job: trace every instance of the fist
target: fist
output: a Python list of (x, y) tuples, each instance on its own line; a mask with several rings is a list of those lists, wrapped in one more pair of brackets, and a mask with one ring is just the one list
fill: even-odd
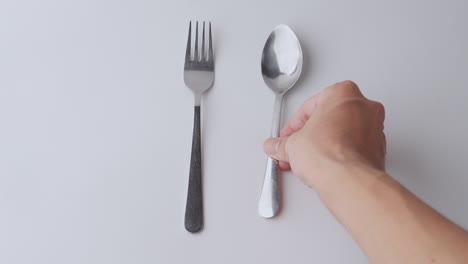
[(384, 124), (385, 112), (382, 104), (365, 98), (356, 84), (350, 81), (346, 81), (330, 86), (320, 93), (308, 99), (282, 129), (279, 138), (271, 138), (266, 140), (264, 144), (264, 152), (279, 162), (280, 169), (285, 170), (291, 169), (304, 183), (313, 188), (317, 186), (323, 177), (330, 177), (341, 169), (348, 169), (354, 167), (364, 167), (384, 171), (385, 164), (386, 142), (384, 132)]

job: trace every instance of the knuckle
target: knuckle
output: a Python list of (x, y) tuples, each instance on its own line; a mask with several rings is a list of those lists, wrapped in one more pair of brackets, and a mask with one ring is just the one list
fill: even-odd
[(340, 83), (340, 87), (343, 93), (347, 94), (356, 95), (360, 95), (361, 93), (360, 89), (359, 88), (353, 81), (347, 80)]
[(385, 112), (385, 108), (383, 104), (379, 102), (375, 102), (374, 105), (374, 106), (378, 112)]
[(373, 107), (375, 111), (380, 118), (380, 119), (384, 119), (385, 117), (385, 108), (383, 104), (379, 102), (375, 102), (374, 100), (373, 105)]
[(354, 82), (350, 80), (347, 80), (336, 84), (332, 86), (327, 89), (327, 93), (332, 94), (336, 96), (362, 96), (362, 94), (358, 86)]
[(359, 91), (359, 89), (356, 83), (350, 80), (347, 80), (340, 82), (339, 85), (344, 88), (356, 91), (356, 90)]

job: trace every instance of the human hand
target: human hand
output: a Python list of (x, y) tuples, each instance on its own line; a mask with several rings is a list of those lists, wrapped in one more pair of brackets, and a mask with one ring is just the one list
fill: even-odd
[(354, 167), (375, 169), (383, 171), (385, 164), (386, 142), (384, 132), (384, 108), (381, 103), (369, 100), (364, 97), (356, 84), (350, 81), (344, 81), (331, 86), (320, 93), (308, 99), (282, 129), (279, 138), (271, 138), (266, 140), (264, 144), (264, 150), (267, 155), (279, 161), (279, 167), (283, 170), (291, 169), (308, 186), (314, 188), (323, 180), (328, 177), (332, 177), (339, 170)]

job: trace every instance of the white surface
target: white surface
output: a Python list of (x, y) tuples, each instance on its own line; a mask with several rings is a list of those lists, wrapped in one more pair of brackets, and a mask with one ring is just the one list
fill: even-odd
[[(354, 79), (369, 98), (382, 101), (387, 109), (388, 171), (427, 202), (464, 227), (468, 227), (468, 212), (466, 208), (468, 181), (467, 156), (468, 70), (467, 1), (370, 1), (304, 0), (282, 1), (113, 1), (107, 0), (61, 1), (57, 0), (31, 1), (3, 0), (0, 6), (0, 263), (70, 263), (365, 263), (366, 259), (346, 232), (332, 217), (313, 193), (291, 175), (283, 175), (283, 209), (279, 218), (268, 220), (258, 218), (256, 211), (266, 161), (261, 146), (270, 129), (273, 95), (263, 83), (259, 68), (262, 47), (271, 29), (284, 22), (298, 34), (306, 57), (302, 79), (286, 99), (284, 117), (290, 117), (304, 100), (331, 83), (345, 79)], [(204, 98), (202, 111), (205, 215), (205, 230), (197, 235), (188, 234), (183, 227), (193, 118), (192, 95), (183, 83), (182, 72), (188, 22), (191, 18), (212, 20), (216, 55), (216, 82)]]

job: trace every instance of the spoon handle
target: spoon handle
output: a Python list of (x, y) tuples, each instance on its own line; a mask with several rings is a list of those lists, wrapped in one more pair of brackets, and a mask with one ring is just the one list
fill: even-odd
[[(258, 211), (259, 215), (263, 217), (268, 218), (274, 217), (278, 213), (279, 209), (278, 173), (279, 174), (278, 166), (278, 162), (268, 157), (267, 162), (262, 191), (259, 204)], [(281, 111), (283, 95), (281, 94), (277, 94), (275, 102), (274, 109), (272, 126), (271, 137), (278, 137), (279, 135), (281, 116)]]
[(278, 213), (279, 209), (279, 204), (278, 181), (278, 169), (277, 162), (269, 157), (267, 160), (267, 164), (263, 186), (260, 200), (258, 210), (259, 215), (265, 218), (269, 218), (273, 217)]
[(201, 153), (201, 139), (200, 116), (200, 105), (194, 107), (194, 121), (191, 156), (189, 179), (187, 198), (185, 216), (185, 226), (186, 230), (192, 233), (199, 232), (203, 226), (203, 214), (202, 191), (202, 184)]

